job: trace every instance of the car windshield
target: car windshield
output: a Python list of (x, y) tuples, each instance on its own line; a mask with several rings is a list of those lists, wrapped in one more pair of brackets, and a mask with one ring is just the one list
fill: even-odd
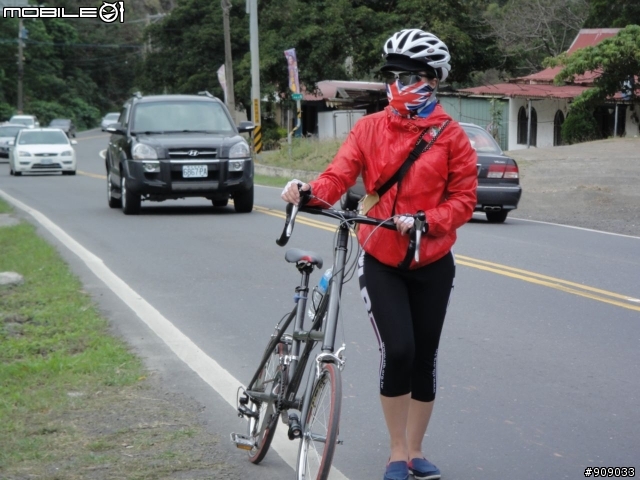
[(26, 126), (33, 125), (35, 121), (31, 118), (18, 118), (14, 117), (10, 119), (10, 123), (14, 123), (21, 124)]
[(68, 140), (65, 134), (61, 131), (28, 131), (24, 130), (20, 136), (18, 143), (21, 145), (54, 144), (68, 144)]
[(133, 119), (132, 130), (139, 133), (146, 132), (167, 132), (200, 131), (233, 134), (234, 130), (233, 126), (222, 105), (218, 103), (209, 101), (175, 101), (169, 102), (140, 103), (136, 107)]
[(70, 120), (60, 119), (55, 119), (50, 122), (51, 127), (52, 126), (66, 126), (70, 124), (71, 123)]
[(108, 113), (104, 118), (104, 120), (116, 120), (118, 119), (120, 114), (118, 113)]
[(472, 147), (479, 153), (501, 154), (502, 152), (498, 144), (488, 132), (480, 128), (463, 126), (463, 128), (470, 140)]
[(10, 126), (3, 126), (5, 127), (0, 127), (0, 137), (15, 137), (18, 132), (22, 129), (22, 127)]

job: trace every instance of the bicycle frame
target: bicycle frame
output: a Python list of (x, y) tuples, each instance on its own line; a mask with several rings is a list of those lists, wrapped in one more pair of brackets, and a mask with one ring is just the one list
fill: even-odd
[[(300, 267), (301, 277), (300, 285), (296, 288), (296, 305), (283, 323), (272, 336), (271, 345), (278, 344), (294, 319), (290, 359), (287, 367), (289, 371), (289, 379), (279, 410), (293, 409), (301, 411), (301, 425), (304, 429), (310, 399), (308, 394), (317, 375), (310, 369), (305, 389), (301, 397), (296, 397), (311, 353), (317, 341), (322, 341), (321, 351), (316, 358), (317, 362), (334, 362), (342, 369), (343, 362), (339, 354), (334, 354), (334, 349), (346, 260), (349, 229), (348, 224), (340, 224), (336, 242), (334, 272), (326, 293), (321, 301), (309, 330), (304, 330), (304, 324), (308, 299), (310, 274), (313, 267)], [(248, 389), (245, 393), (254, 399), (264, 401), (272, 399), (273, 394), (268, 392), (259, 392)], [(262, 369), (268, 360), (268, 354), (261, 362), (248, 386), (252, 386), (256, 381), (258, 372)]]

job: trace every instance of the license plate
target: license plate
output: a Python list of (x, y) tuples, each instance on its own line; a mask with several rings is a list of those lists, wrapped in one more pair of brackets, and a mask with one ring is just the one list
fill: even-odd
[(207, 165), (183, 165), (182, 170), (183, 174), (183, 178), (200, 178), (208, 176), (208, 169)]
[(40, 163), (43, 164), (50, 164), (52, 163), (52, 159), (48, 158), (44, 158), (40, 160)]

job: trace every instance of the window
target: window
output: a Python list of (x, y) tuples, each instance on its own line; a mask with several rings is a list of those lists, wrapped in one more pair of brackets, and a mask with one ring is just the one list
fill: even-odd
[(529, 126), (526, 108), (524, 106), (519, 108), (518, 117), (517, 143), (527, 145), (528, 143), (532, 146), (536, 146), (537, 140), (537, 113), (535, 108), (531, 108), (531, 122), (530, 129), (531, 127), (529, 143), (527, 140)]
[(527, 131), (528, 127), (526, 110), (525, 107), (520, 107), (518, 114), (517, 140), (517, 144), (527, 144)]
[(553, 145), (558, 146), (563, 144), (562, 140), (561, 129), (563, 123), (565, 119), (563, 112), (560, 110), (558, 110), (555, 115), (554, 120), (554, 138)]

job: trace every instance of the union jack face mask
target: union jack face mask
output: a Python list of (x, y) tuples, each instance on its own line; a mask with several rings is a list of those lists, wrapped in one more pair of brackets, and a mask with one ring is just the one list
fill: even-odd
[[(416, 113), (435, 100), (434, 88), (419, 75), (411, 75), (405, 80), (405, 75), (395, 75), (395, 81), (388, 83), (386, 88), (389, 103), (391, 107), (403, 116), (409, 116)], [(411, 84), (405, 84), (401, 80), (404, 80)]]

